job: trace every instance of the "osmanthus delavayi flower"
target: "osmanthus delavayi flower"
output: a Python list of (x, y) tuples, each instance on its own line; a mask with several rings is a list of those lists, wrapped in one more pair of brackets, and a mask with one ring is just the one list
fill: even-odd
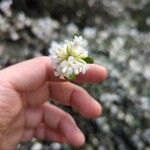
[(52, 42), (51, 46), (49, 49), (50, 56), (52, 60), (54, 71), (55, 76), (59, 77), (60, 79), (64, 79), (66, 78), (70, 80), (74, 80), (79, 73), (83, 73), (84, 74), (89, 68), (88, 63), (93, 63), (93, 59), (92, 58), (88, 56), (88, 52), (86, 48), (87, 46), (87, 41), (81, 36), (75, 36), (73, 40), (74, 41), (66, 41), (63, 43)]

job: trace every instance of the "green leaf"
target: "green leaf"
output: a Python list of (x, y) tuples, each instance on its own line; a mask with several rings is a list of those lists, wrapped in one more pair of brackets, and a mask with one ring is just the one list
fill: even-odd
[(82, 59), (87, 63), (90, 64), (94, 63), (94, 62), (93, 58), (92, 58), (88, 56), (88, 57)]
[(75, 80), (76, 79), (76, 75), (75, 74), (71, 74), (68, 79), (71, 81)]

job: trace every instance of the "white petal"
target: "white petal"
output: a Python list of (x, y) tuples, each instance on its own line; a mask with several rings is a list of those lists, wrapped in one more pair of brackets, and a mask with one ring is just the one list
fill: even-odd
[(75, 69), (74, 72), (76, 75), (80, 73), (79, 72), (78, 69)]
[(73, 56), (69, 56), (68, 58), (68, 62), (71, 63), (75, 62), (74, 61), (74, 57)]
[(68, 76), (69, 75), (73, 73), (73, 69), (70, 67), (68, 67), (67, 72)]
[(79, 70), (79, 72), (82, 72), (82, 67), (80, 67)]
[(68, 64), (68, 62), (67, 61), (63, 61), (60, 66), (62, 67), (66, 67)]
[(65, 79), (66, 78), (62, 75), (61, 74), (59, 78), (61, 79)]
[(84, 70), (83, 68), (82, 73), (85, 74), (86, 72), (85, 68)]
[(60, 66), (57, 66), (56, 70), (57, 72), (61, 72), (61, 70), (62, 70)]
[(62, 73), (65, 73), (67, 70), (67, 66), (62, 69)]
[(91, 66), (87, 65), (85, 66), (86, 70), (90, 69), (90, 67)]
[(57, 77), (60, 75), (57, 71), (54, 71), (54, 75)]

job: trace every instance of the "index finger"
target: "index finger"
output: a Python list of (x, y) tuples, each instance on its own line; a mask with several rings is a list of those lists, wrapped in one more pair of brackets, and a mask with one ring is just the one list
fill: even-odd
[[(43, 86), (47, 81), (63, 81), (57, 78), (59, 77), (55, 77), (53, 68), (52, 67), (52, 63), (50, 58), (48, 57), (38, 57), (40, 58), (36, 58), (29, 60), (25, 61), (9, 67), (0, 71), (0, 82), (8, 82), (17, 90), (23, 92), (27, 92), (36, 90)], [(104, 67), (96, 65), (91, 65), (90, 70), (89, 70), (83, 75), (78, 75), (76, 82), (86, 82), (95, 83), (101, 81), (105, 79), (107, 75), (106, 70)]]

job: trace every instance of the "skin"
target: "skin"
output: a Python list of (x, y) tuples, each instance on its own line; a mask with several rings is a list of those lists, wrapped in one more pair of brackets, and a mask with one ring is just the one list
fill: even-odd
[[(25, 141), (29, 141), (34, 137), (40, 140), (45, 140), (62, 143), (67, 143), (74, 146), (79, 146), (84, 145), (85, 139), (83, 134), (77, 126), (74, 120), (70, 115), (59, 108), (49, 103), (48, 102), (49, 98), (52, 98), (65, 105), (71, 106), (78, 111), (84, 116), (88, 118), (95, 118), (101, 115), (102, 109), (99, 103), (94, 100), (85, 90), (78, 86), (74, 84), (67, 81), (62, 81), (54, 76), (52, 67), (51, 62), (49, 57), (41, 57), (22, 62), (18, 64), (11, 66), (0, 71), (0, 150), (14, 150), (20, 142)], [(106, 69), (103, 67), (98, 65), (92, 64), (89, 70), (84, 74), (79, 74), (75, 82), (80, 83), (88, 82), (89, 83), (97, 83), (102, 81), (106, 79), (107, 75)]]

